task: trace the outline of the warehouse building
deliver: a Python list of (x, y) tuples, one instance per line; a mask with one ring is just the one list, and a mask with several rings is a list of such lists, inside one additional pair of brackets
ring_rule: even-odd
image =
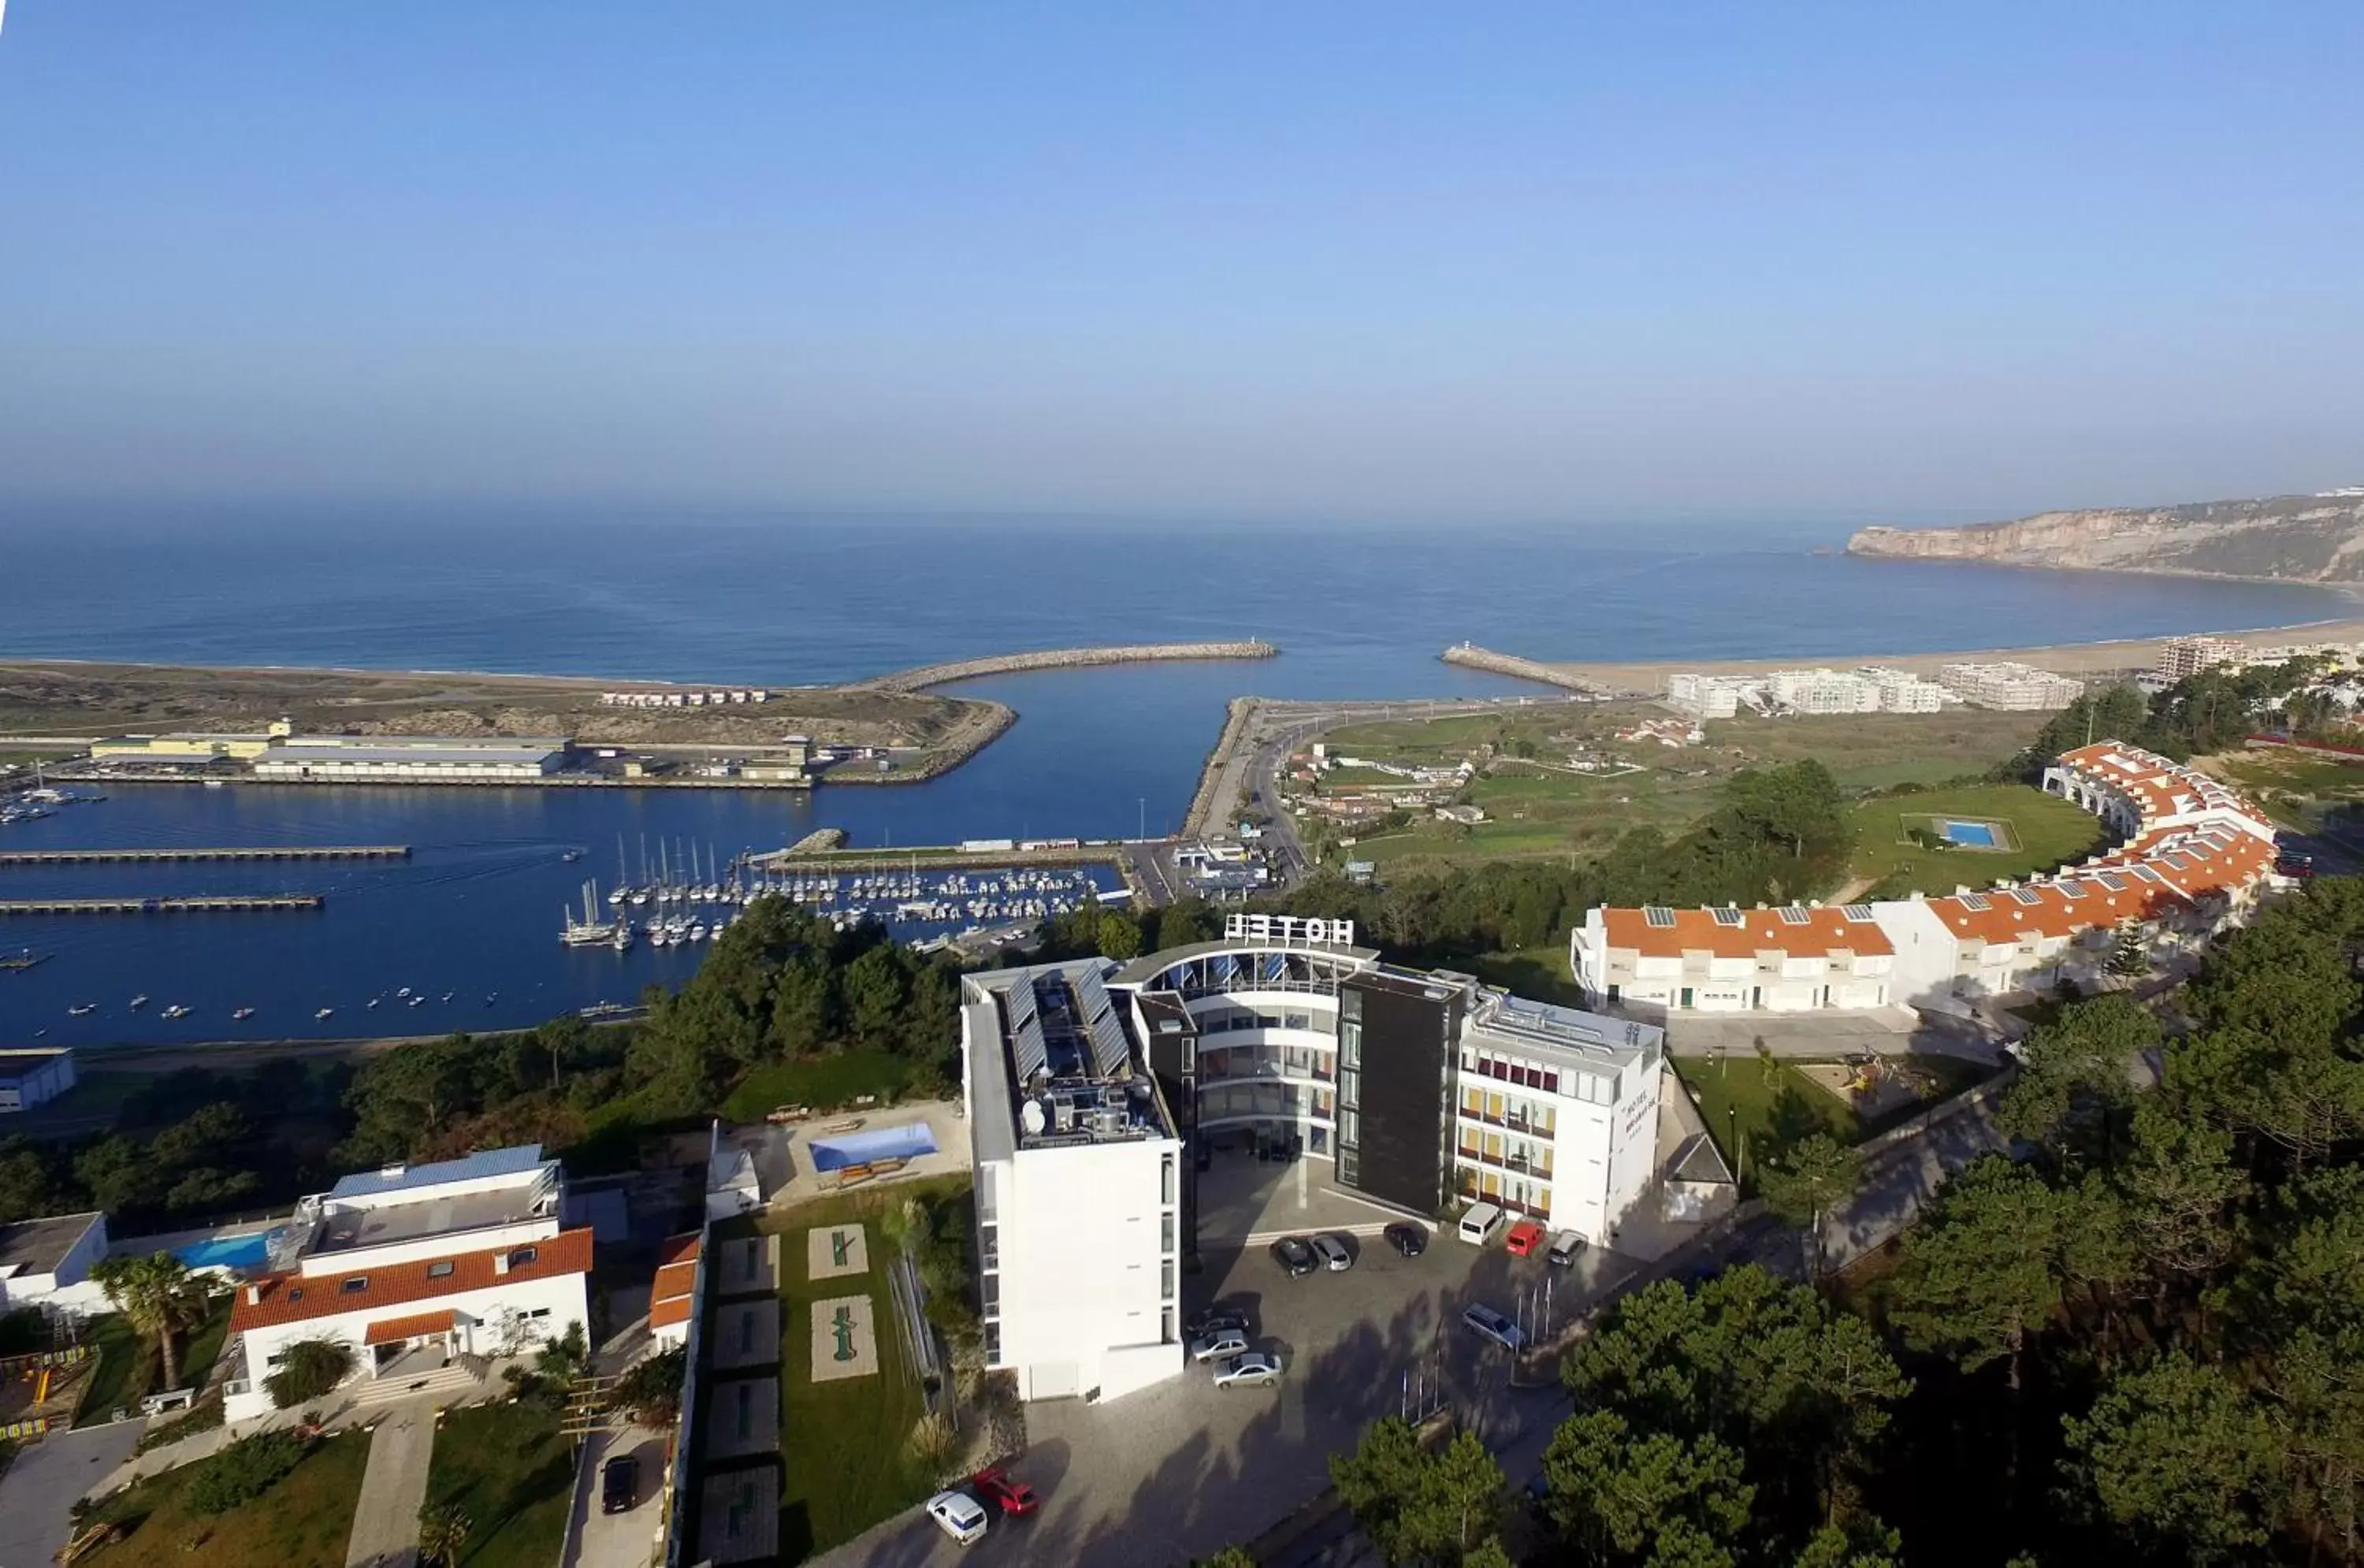
[(568, 762), (571, 742), (564, 739), (497, 738), (489, 740), (384, 736), (291, 736), (252, 762), (256, 777), (282, 781), (339, 782), (466, 783), (534, 782), (560, 772)]
[(72, 1088), (77, 1081), (74, 1053), (71, 1047), (0, 1049), (0, 1113), (28, 1111), (56, 1098)]

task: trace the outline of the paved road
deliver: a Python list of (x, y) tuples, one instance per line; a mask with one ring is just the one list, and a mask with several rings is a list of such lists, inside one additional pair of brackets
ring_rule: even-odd
[(348, 1546), (346, 1568), (413, 1568), (418, 1557), (418, 1514), (425, 1501), (435, 1432), (433, 1406), (423, 1400), (391, 1406), (374, 1434)]
[[(666, 1447), (663, 1435), (632, 1428), (618, 1433), (595, 1433), (588, 1439), (577, 1478), (567, 1551), (560, 1568), (645, 1568), (662, 1534), (662, 1495)], [(601, 1472), (608, 1459), (618, 1454), (630, 1454), (638, 1460), (637, 1502), (630, 1510), (614, 1514), (602, 1513)]]
[(22, 1450), (0, 1479), (0, 1568), (43, 1568), (69, 1540), (72, 1526), (68, 1510), (72, 1501), (128, 1461), (147, 1423), (132, 1420), (82, 1430), (55, 1432)]

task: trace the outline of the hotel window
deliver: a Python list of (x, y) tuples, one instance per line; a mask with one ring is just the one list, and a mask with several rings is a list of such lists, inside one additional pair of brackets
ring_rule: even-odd
[(1161, 1158), (1161, 1185), (1162, 1202), (1169, 1206), (1176, 1202), (1176, 1161), (1175, 1156), (1169, 1153)]
[(1176, 1264), (1170, 1258), (1163, 1262), (1161, 1267), (1161, 1299), (1171, 1302), (1176, 1297)]
[(1342, 1148), (1359, 1148), (1359, 1118), (1357, 1110), (1342, 1106), (1337, 1117), (1337, 1132)]
[(1352, 1068), (1359, 1067), (1362, 1028), (1360, 1019), (1344, 1019), (1339, 1025), (1339, 1060), (1342, 1067)]
[(1176, 1247), (1177, 1227), (1176, 1215), (1169, 1211), (1161, 1215), (1161, 1245), (1164, 1251), (1172, 1252)]

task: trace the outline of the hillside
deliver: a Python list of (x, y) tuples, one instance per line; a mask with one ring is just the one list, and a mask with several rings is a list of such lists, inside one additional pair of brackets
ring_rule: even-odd
[(2364, 488), (2323, 494), (2154, 507), (2062, 511), (1954, 528), (1865, 528), (1848, 539), (1847, 553), (1860, 556), (1975, 561), (2004, 565), (2155, 573), (2328, 583), (2364, 583)]

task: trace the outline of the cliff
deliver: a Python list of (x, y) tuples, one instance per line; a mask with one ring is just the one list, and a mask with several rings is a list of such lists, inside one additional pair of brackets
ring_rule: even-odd
[(2364, 583), (2364, 488), (2323, 494), (2157, 507), (2062, 511), (1957, 528), (1864, 528), (1848, 539), (1847, 553), (1860, 556), (1973, 561), (2009, 565), (2333, 583)]

